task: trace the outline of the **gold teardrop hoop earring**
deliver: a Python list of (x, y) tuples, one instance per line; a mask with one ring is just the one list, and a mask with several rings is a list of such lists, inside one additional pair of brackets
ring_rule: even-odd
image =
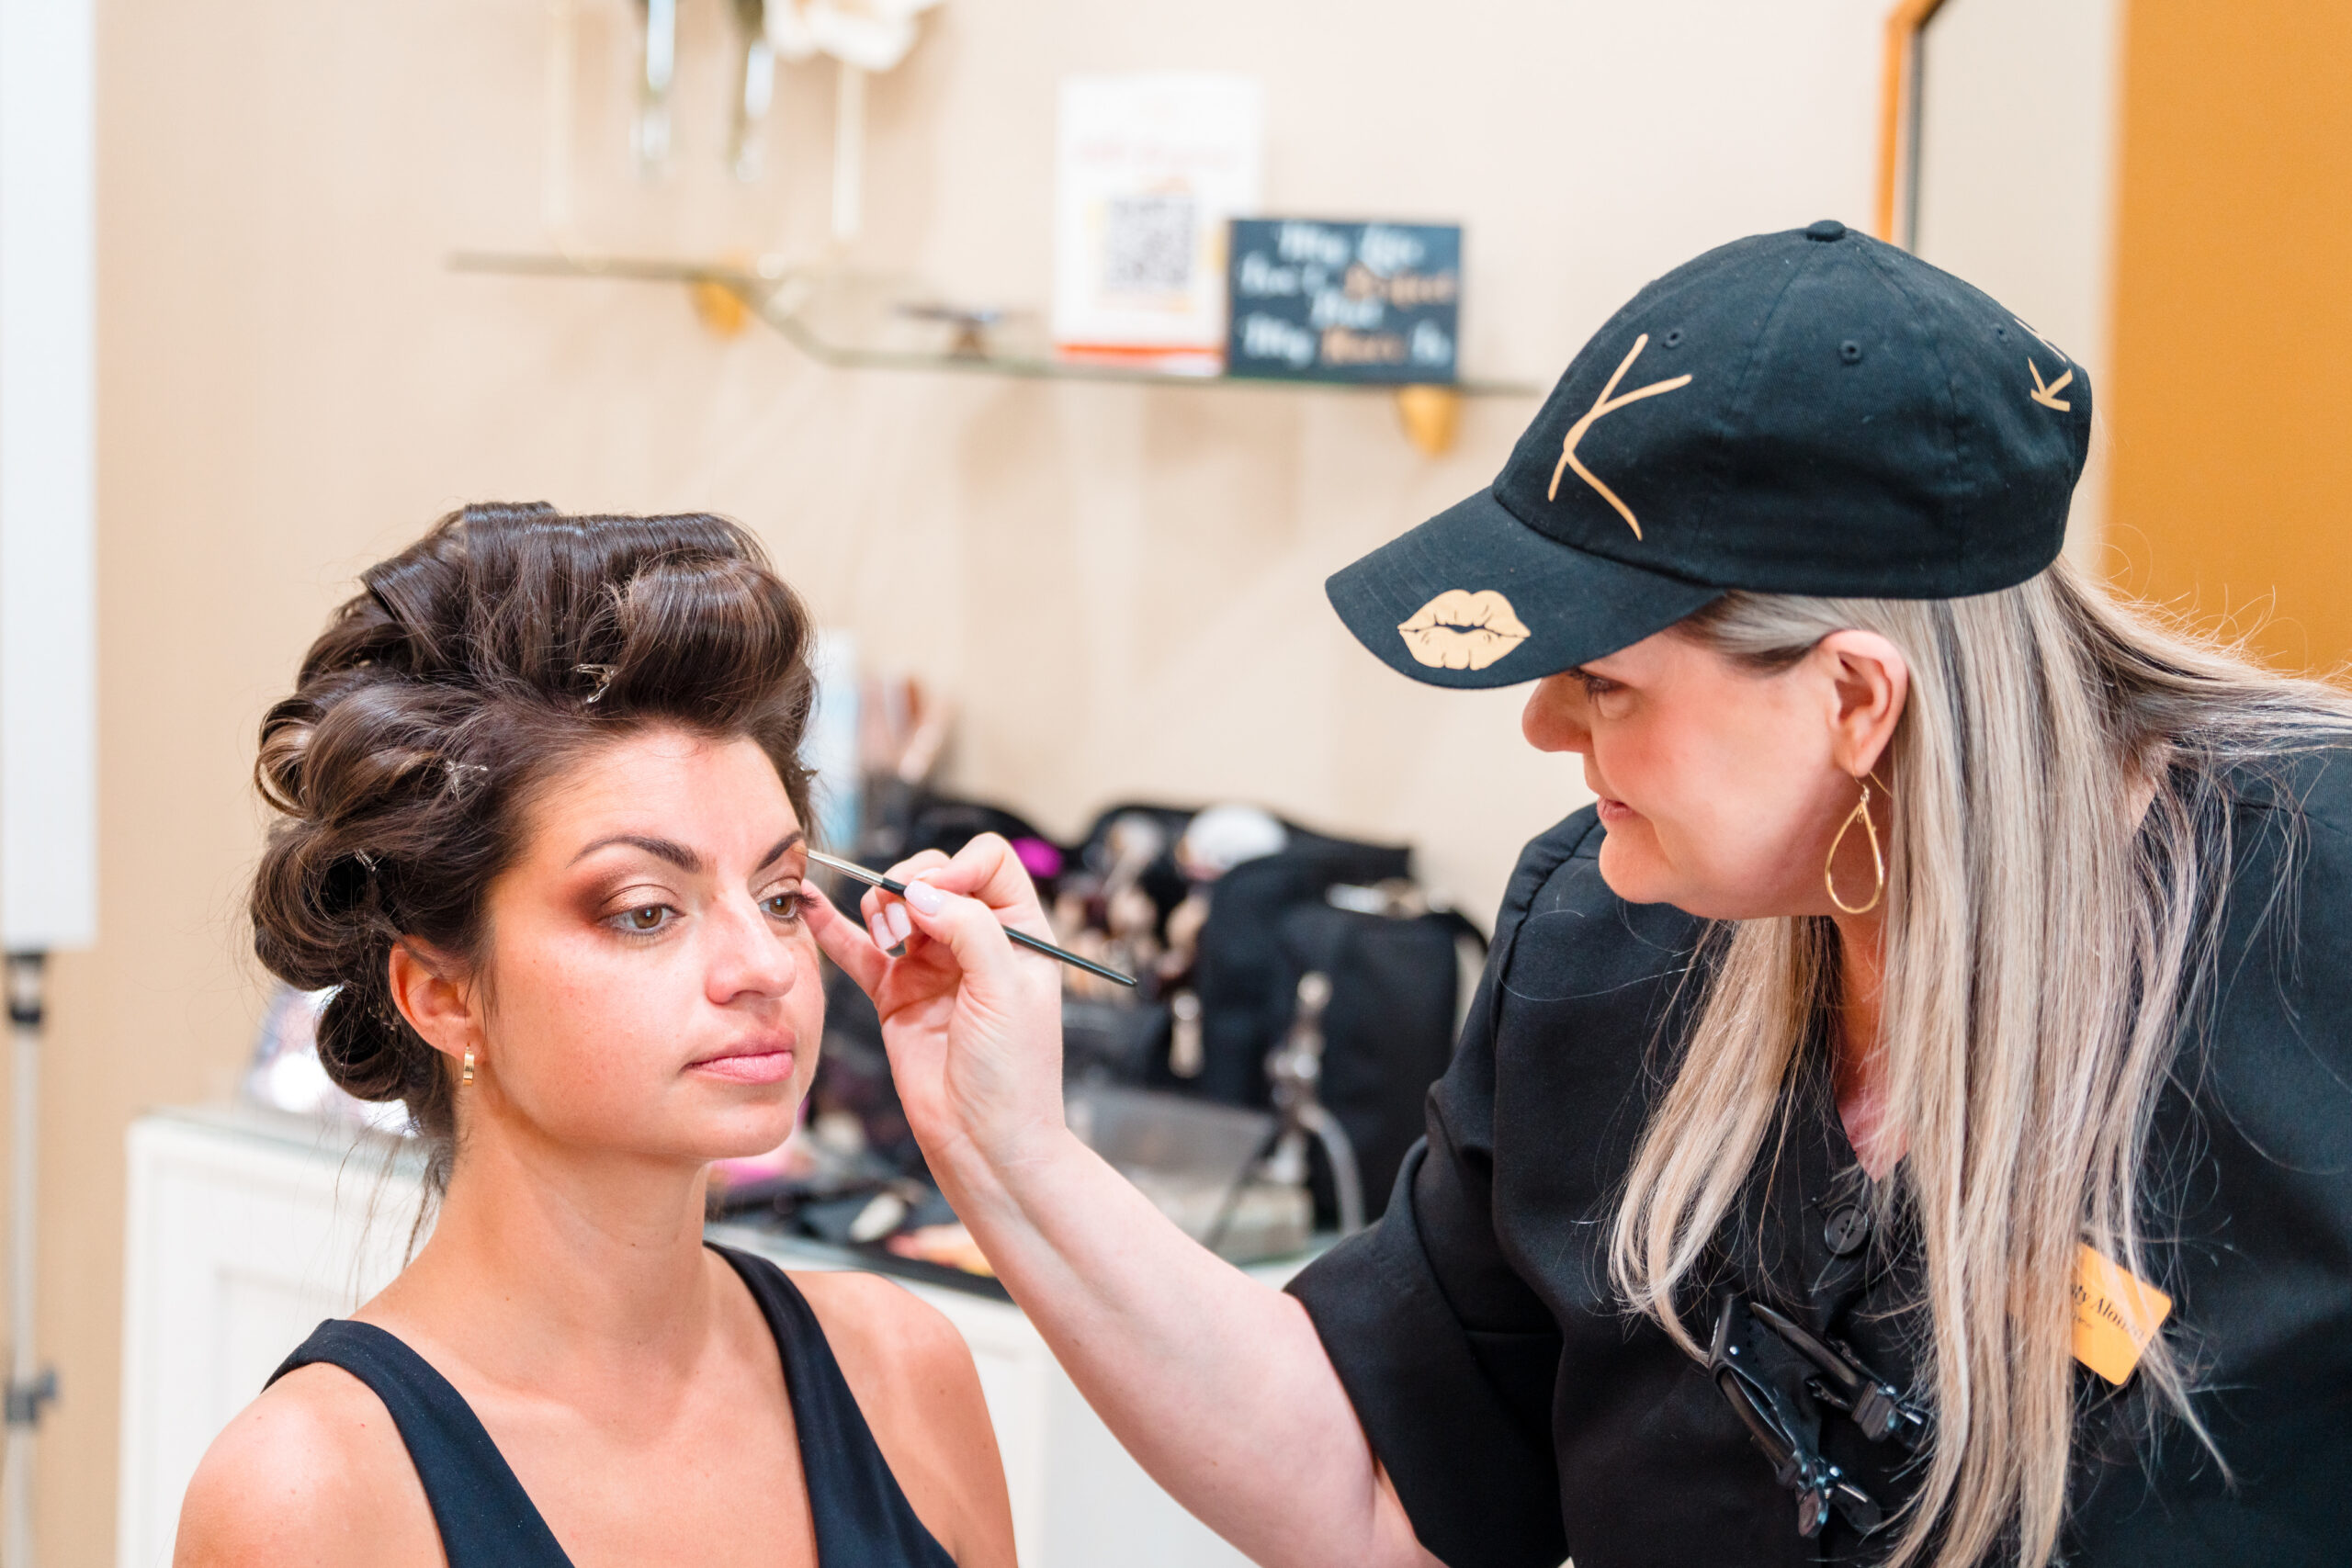
[[(1830, 847), (1825, 865), (1825, 884), (1829, 897), (1838, 909), (1851, 916), (1859, 916), (1873, 911), (1883, 900), (1886, 884), (1886, 869), (1883, 851), (1868, 809), (1871, 796), (1869, 780), (1857, 780), (1860, 786), (1860, 797), (1853, 810), (1842, 823)], [(1849, 906), (1840, 897), (1835, 884), (1835, 861), (1844, 837), (1858, 819), (1862, 823), (1870, 844), (1874, 868), (1874, 887), (1869, 900), (1861, 906)]]
[(469, 1087), (474, 1083), (475, 1070), (475, 1054), (471, 1048), (468, 1048), (463, 1052), (460, 1087)]

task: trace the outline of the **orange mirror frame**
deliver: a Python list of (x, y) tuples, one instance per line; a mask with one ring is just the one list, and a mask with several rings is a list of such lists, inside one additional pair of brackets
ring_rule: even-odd
[(1915, 199), (1919, 106), (1919, 37), (1944, 0), (1900, 0), (1887, 18), (1883, 62), (1876, 231), (1880, 239), (1907, 246), (1912, 239), (1910, 217)]

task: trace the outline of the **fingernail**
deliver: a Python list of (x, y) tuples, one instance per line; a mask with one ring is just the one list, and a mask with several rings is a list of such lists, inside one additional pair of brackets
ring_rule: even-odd
[(892, 905), (885, 912), (891, 930), (901, 948), (913, 933), (910, 919), (902, 905)]
[(890, 935), (887, 917), (878, 912), (868, 922), (869, 934), (876, 948), (888, 952), (894, 940)]
[(938, 889), (922, 881), (915, 881), (908, 884), (903, 897), (908, 903), (920, 912), (929, 915), (940, 912), (944, 907), (945, 897)]

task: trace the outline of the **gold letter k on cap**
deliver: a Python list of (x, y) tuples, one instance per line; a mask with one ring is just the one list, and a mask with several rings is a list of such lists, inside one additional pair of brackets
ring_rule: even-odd
[(1585, 434), (1601, 418), (1634, 401), (1684, 387), (1693, 378), (1687, 374), (1646, 386), (1612, 399), (1611, 394), (1649, 340), (1645, 333), (1638, 337), (1589, 410), (1570, 426), (1564, 439), (1563, 451), (1547, 492), (1547, 500), (1556, 500), (1563, 471), (1571, 468), (1625, 520), (1637, 539), (1643, 536), (1637, 519), (1625, 502), (1578, 460), (1576, 450)]

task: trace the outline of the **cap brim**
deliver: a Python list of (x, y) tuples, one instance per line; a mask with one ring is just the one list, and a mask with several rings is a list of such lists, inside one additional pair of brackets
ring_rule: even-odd
[(1363, 645), (1395, 671), (1425, 683), (1455, 688), (1501, 687), (1537, 680), (1616, 651), (1668, 627), (1720, 597), (1723, 590), (1628, 566), (1559, 543), (1523, 524), (1487, 491), (1473, 496), (1345, 568), (1327, 581), (1327, 594), (1343, 622)]

